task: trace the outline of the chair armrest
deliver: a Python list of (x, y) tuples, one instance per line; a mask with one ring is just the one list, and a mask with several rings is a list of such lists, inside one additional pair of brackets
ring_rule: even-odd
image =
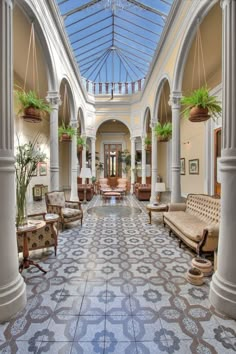
[(217, 223), (215, 224), (213, 224), (206, 227), (205, 228), (204, 230), (207, 230), (208, 234), (207, 238), (208, 237), (218, 237), (219, 235), (219, 224)]
[(168, 209), (169, 213), (171, 211), (185, 211), (186, 209), (186, 204), (184, 203), (171, 203), (169, 204), (168, 205)]
[(83, 204), (79, 201), (70, 201), (66, 200), (65, 205), (65, 207), (70, 208), (77, 209), (81, 209), (81, 204)]

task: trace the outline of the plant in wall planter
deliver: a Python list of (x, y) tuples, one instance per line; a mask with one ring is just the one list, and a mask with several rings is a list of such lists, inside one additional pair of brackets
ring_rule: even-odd
[(165, 142), (169, 141), (172, 135), (172, 124), (171, 122), (167, 122), (163, 124), (162, 124), (159, 122), (158, 122), (155, 127), (154, 129), (159, 142)]
[(80, 136), (78, 136), (77, 139), (77, 147), (78, 151), (82, 151), (84, 146), (85, 148), (86, 146), (86, 139)]
[(58, 128), (58, 135), (61, 143), (62, 142), (69, 142), (73, 139), (72, 138), (76, 133), (76, 129), (71, 127), (70, 125), (66, 126), (65, 123), (61, 123), (63, 124)]
[(190, 94), (181, 98), (181, 104), (185, 106), (184, 110), (182, 112), (184, 116), (188, 118), (192, 122), (200, 122), (208, 120), (211, 116), (215, 120), (221, 112), (222, 108), (219, 101), (218, 101), (216, 96), (210, 96), (208, 87), (202, 87), (194, 91)]
[(145, 148), (146, 150), (150, 150), (151, 148), (151, 139), (148, 137), (146, 137), (145, 140)]
[(41, 122), (43, 117), (46, 113), (50, 113), (52, 110), (51, 105), (45, 102), (43, 99), (39, 98), (36, 92), (31, 90), (27, 92), (22, 89), (15, 91), (16, 96), (18, 101), (20, 105), (20, 109), (18, 113), (18, 114), (23, 113), (22, 117), (25, 121), (35, 123)]

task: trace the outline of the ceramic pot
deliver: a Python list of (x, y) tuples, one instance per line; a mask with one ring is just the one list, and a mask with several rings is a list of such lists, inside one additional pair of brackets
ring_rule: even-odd
[(21, 117), (26, 121), (32, 123), (38, 123), (42, 121), (41, 112), (40, 110), (33, 107), (28, 107), (24, 109), (24, 115)]
[(197, 106), (192, 108), (191, 107), (189, 119), (192, 122), (202, 122), (208, 120), (210, 117), (209, 113), (208, 115), (208, 110), (209, 109), (205, 108), (198, 107)]
[(204, 281), (203, 280), (203, 275), (202, 271), (194, 267), (189, 269), (186, 274), (186, 280), (193, 285), (198, 285), (196, 286), (202, 285)]
[(208, 276), (212, 275), (212, 264), (209, 260), (198, 257), (194, 258), (193, 257), (191, 264), (192, 262), (192, 266), (202, 271), (202, 272), (204, 276)]

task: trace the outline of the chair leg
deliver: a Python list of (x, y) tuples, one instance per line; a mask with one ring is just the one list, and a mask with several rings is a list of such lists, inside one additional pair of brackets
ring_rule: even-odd
[(57, 252), (57, 246), (54, 246), (54, 254), (56, 258)]

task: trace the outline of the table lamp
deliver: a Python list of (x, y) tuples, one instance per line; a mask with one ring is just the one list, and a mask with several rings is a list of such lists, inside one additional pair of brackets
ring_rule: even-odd
[(84, 197), (84, 203), (87, 203), (86, 197), (87, 189), (86, 183), (86, 179), (89, 178), (89, 179), (93, 177), (92, 176), (91, 169), (86, 167), (82, 167), (81, 170), (80, 174), (80, 178), (85, 179)]
[(157, 192), (157, 202), (160, 203), (160, 194), (161, 192), (165, 192), (166, 190), (165, 183), (157, 182), (155, 185), (155, 192)]

